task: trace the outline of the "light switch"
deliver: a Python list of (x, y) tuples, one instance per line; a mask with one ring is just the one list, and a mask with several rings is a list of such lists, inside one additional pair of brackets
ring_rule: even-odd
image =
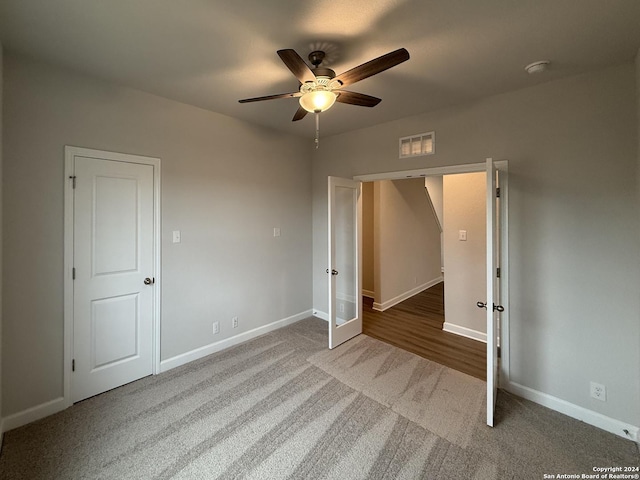
[(276, 227), (274, 227), (273, 230), (273, 236), (275, 237), (279, 237), (281, 235), (281, 231), (280, 228)]
[(173, 231), (173, 243), (180, 243), (181, 241), (181, 232), (179, 231)]
[(459, 230), (459, 241), (467, 241), (467, 231), (465, 230)]

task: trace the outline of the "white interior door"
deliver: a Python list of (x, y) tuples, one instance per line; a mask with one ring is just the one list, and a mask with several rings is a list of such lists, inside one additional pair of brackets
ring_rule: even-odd
[(486, 267), (487, 281), (486, 307), (487, 317), (487, 425), (493, 426), (498, 383), (498, 361), (499, 313), (502, 309), (499, 299), (499, 278), (497, 272), (499, 254), (498, 250), (500, 235), (500, 229), (497, 204), (497, 197), (496, 168), (491, 158), (486, 161), (487, 174), (486, 203), (487, 221), (486, 225), (487, 239), (486, 245), (487, 251)]
[(72, 402), (78, 401), (151, 374), (153, 369), (154, 216), (154, 166), (106, 159), (74, 156), (75, 188), (73, 192), (73, 261), (75, 272), (73, 283), (73, 361)]
[(329, 324), (329, 349), (333, 348), (362, 332), (361, 258), (362, 248), (361, 182), (335, 177), (328, 177), (328, 217), (329, 247), (328, 256)]

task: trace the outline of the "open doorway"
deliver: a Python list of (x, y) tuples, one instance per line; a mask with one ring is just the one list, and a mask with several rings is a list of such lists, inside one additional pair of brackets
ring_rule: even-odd
[(363, 332), (371, 336), (452, 368), (485, 380), (486, 376), (486, 313), (476, 307), (476, 301), (484, 297), (486, 290), (486, 204), (486, 173), (478, 172), (363, 183)]

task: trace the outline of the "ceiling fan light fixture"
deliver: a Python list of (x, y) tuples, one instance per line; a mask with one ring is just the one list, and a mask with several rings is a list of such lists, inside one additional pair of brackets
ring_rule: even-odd
[(317, 89), (304, 93), (299, 99), (299, 103), (306, 111), (311, 113), (318, 112), (322, 112), (327, 110), (336, 102), (336, 94), (329, 90), (321, 89)]

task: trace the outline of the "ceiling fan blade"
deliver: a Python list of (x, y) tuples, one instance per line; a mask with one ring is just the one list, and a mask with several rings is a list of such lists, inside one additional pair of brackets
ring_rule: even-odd
[(277, 53), (281, 59), (299, 81), (303, 84), (308, 81), (315, 81), (316, 78), (313, 72), (300, 56), (292, 49), (285, 49), (281, 50), (278, 50)]
[(353, 68), (335, 77), (335, 80), (340, 81), (343, 86), (349, 85), (379, 73), (395, 66), (409, 59), (410, 57), (407, 49), (401, 48)]
[(334, 91), (339, 94), (336, 99), (337, 102), (367, 107), (373, 107), (380, 103), (381, 99), (379, 98), (355, 92), (340, 90)]
[(265, 96), (252, 98), (239, 100), (239, 103), (245, 103), (261, 101), (268, 100), (283, 98), (300, 97), (302, 93), (298, 92), (293, 92), (289, 93), (280, 94)]
[(308, 112), (301, 106), (300, 106), (294, 115), (292, 121), (296, 121), (300, 120), (305, 117)]

